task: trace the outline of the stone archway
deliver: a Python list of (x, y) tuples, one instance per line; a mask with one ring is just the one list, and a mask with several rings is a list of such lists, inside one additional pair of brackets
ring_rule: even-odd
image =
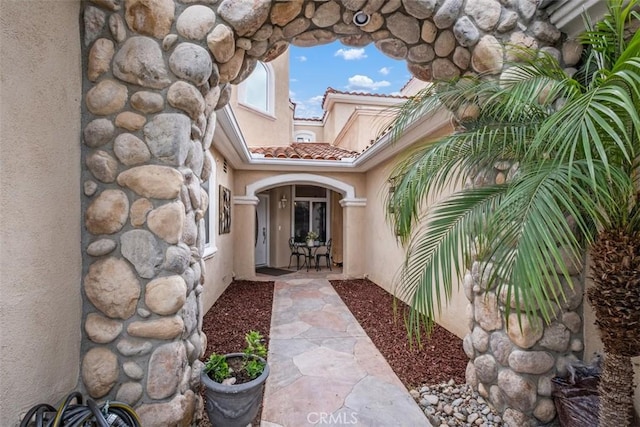
[[(81, 388), (95, 398), (116, 399), (133, 404), (146, 425), (189, 425), (201, 400), (195, 391), (204, 343), (200, 297), (205, 270), (202, 258), (204, 241), (203, 216), (208, 200), (200, 184), (209, 178), (212, 163), (211, 148), (216, 121), (216, 111), (228, 103), (231, 86), (244, 80), (259, 61), (271, 61), (290, 45), (312, 46), (338, 40), (351, 47), (372, 44), (391, 57), (406, 61), (411, 74), (424, 80), (454, 77), (467, 72), (499, 73), (508, 54), (503, 46), (508, 43), (542, 48), (561, 58), (555, 45), (562, 37), (531, 0), (500, 1), (494, 0), (347, 0), (274, 2), (266, 0), (204, 0), (197, 4), (192, 0), (89, 0), (83, 4), (83, 55), (85, 62), (82, 173), (84, 194), (83, 301), (84, 305)], [(360, 27), (352, 20), (357, 11), (368, 15), (368, 22)], [(198, 233), (184, 233), (187, 228)]]

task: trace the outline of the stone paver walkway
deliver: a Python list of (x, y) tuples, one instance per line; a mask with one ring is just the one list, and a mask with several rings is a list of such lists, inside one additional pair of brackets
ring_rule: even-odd
[(327, 280), (323, 278), (293, 278), (276, 280), (268, 356), (271, 372), (266, 384), (261, 421), (261, 427), (342, 426), (431, 426), (406, 389)]

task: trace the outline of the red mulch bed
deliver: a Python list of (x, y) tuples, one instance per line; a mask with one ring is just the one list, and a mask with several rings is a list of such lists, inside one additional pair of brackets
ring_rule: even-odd
[[(207, 337), (207, 347), (205, 355), (201, 360), (205, 361), (214, 352), (220, 354), (240, 352), (247, 346), (244, 340), (245, 334), (253, 329), (259, 332), (265, 337), (267, 348), (270, 328), (274, 286), (274, 282), (248, 281), (236, 281), (231, 283), (203, 318), (203, 331)], [(202, 421), (198, 422), (198, 427), (212, 427), (204, 410)], [(260, 412), (252, 425), (259, 426)]]
[(245, 334), (251, 330), (259, 331), (265, 338), (267, 347), (270, 329), (274, 282), (246, 281), (235, 281), (229, 285), (225, 291), (206, 314), (203, 320), (203, 331), (207, 337), (207, 347), (203, 361), (213, 352), (221, 354), (240, 352), (247, 346), (244, 340)]
[(408, 310), (407, 305), (398, 300), (395, 315), (393, 306), (394, 297), (386, 291), (369, 280), (356, 279), (331, 281), (332, 285), (355, 317), (406, 387), (410, 389), (426, 384), (438, 384), (453, 379), (458, 383), (465, 383), (465, 372), (468, 359), (462, 348), (462, 340), (442, 327), (436, 325), (430, 337), (423, 334), (421, 338), (422, 349), (414, 342), (410, 344), (403, 320), (403, 316)]

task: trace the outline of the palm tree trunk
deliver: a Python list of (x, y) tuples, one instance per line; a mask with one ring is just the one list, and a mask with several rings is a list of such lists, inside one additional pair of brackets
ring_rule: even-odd
[(633, 369), (630, 357), (617, 355), (607, 352), (604, 361), (603, 369), (598, 388), (600, 398), (599, 427), (614, 427), (631, 426), (633, 418)]
[(593, 247), (592, 256), (592, 270), (595, 286), (589, 290), (588, 295), (596, 315), (596, 321), (605, 350), (604, 364), (599, 386), (600, 404), (599, 423), (600, 427), (626, 427), (631, 426), (634, 411), (633, 404), (633, 371), (631, 358), (640, 354), (640, 233), (629, 233), (623, 230), (611, 230), (601, 233)]

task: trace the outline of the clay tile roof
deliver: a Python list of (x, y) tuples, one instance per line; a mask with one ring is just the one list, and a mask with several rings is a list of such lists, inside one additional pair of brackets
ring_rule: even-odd
[(329, 86), (324, 93), (321, 105), (324, 105), (324, 102), (329, 93), (330, 94), (355, 95), (362, 96), (370, 96), (384, 98), (406, 99), (407, 97), (403, 95), (384, 94), (376, 93), (364, 92), (346, 91), (342, 91), (335, 89)]
[(315, 160), (340, 160), (343, 158), (349, 158), (356, 157), (358, 153), (337, 147), (331, 145), (327, 143), (293, 143), (289, 146), (283, 147), (250, 147), (251, 152), (257, 154), (262, 154), (266, 158), (310, 159)]

